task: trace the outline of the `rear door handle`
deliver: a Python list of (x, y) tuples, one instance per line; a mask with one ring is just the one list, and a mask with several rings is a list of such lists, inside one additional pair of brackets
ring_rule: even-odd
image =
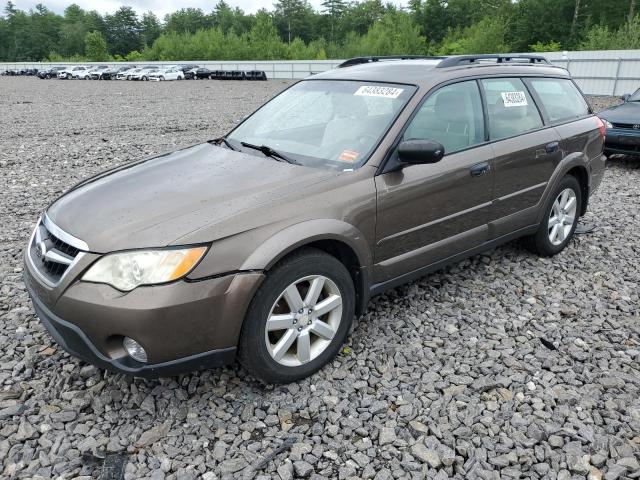
[(474, 177), (483, 175), (489, 172), (490, 170), (490, 164), (487, 162), (482, 162), (471, 167), (470, 172), (471, 176), (475, 176)]
[(550, 154), (555, 152), (558, 151), (559, 147), (559, 143), (557, 142), (553, 142), (546, 145), (545, 150), (547, 154)]

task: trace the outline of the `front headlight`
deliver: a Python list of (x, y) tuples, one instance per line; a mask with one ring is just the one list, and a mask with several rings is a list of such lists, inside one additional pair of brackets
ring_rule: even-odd
[(149, 285), (169, 282), (183, 277), (190, 272), (205, 254), (207, 247), (196, 247), (184, 249), (165, 249), (142, 251), (135, 251), (110, 254), (98, 260), (83, 276), (81, 280), (92, 282), (108, 284), (122, 291), (130, 291), (141, 285)]
[(612, 129), (613, 127), (612, 123), (608, 121), (603, 119), (603, 121), (605, 125), (606, 129)]

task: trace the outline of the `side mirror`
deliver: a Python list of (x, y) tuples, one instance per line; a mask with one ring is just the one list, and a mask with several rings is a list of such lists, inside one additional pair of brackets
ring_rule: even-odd
[(623, 94), (620, 98), (625, 102), (629, 101), (628, 100), (631, 96), (630, 94)]
[(407, 140), (400, 143), (398, 149), (398, 158), (400, 162), (410, 164), (431, 164), (439, 162), (443, 158), (445, 151), (444, 146), (439, 142), (432, 140)]

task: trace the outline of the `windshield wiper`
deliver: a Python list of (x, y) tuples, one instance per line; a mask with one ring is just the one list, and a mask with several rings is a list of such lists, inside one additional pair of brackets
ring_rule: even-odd
[(266, 156), (274, 158), (277, 160), (286, 162), (291, 164), (300, 165), (300, 163), (294, 159), (289, 157), (266, 145), (256, 145), (245, 142), (241, 142), (241, 146), (259, 151)]

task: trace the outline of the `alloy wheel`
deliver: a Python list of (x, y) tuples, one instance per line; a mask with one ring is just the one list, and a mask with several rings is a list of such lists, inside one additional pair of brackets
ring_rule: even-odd
[(279, 364), (292, 367), (303, 365), (317, 358), (331, 343), (339, 327), (342, 317), (342, 296), (336, 284), (329, 278), (319, 275), (313, 275), (304, 277), (290, 284), (280, 295), (272, 307), (266, 322), (265, 341), (269, 354)]
[(553, 204), (548, 221), (548, 238), (552, 245), (560, 245), (565, 241), (571, 232), (575, 219), (577, 211), (577, 200), (576, 193), (570, 188), (565, 188), (558, 196)]

